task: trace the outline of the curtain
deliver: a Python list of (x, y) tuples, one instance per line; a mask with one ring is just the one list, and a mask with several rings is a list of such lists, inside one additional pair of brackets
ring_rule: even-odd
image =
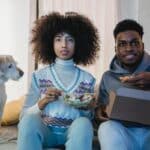
[(1, 0), (0, 3), (0, 55), (12, 55), (17, 62), (19, 66), (25, 73), (23, 77), (17, 82), (9, 80), (6, 84), (7, 100), (12, 100), (16, 99), (21, 96), (24, 95), (27, 90), (27, 84), (28, 76), (27, 78), (28, 70), (28, 65), (27, 67), (28, 61), (28, 46), (29, 26), (29, 1), (31, 0), (5, 0)]

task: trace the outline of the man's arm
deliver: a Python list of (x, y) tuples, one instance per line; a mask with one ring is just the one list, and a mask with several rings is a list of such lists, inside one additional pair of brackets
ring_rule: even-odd
[(96, 108), (95, 113), (95, 119), (100, 121), (104, 121), (108, 120), (108, 116), (106, 110), (106, 105), (100, 105)]
[(104, 80), (105, 73), (102, 78), (101, 82), (99, 86), (98, 94), (97, 98), (98, 106), (95, 111), (95, 119), (100, 121), (104, 121), (108, 120), (108, 118), (106, 110), (107, 105), (108, 101), (108, 96), (109, 98), (108, 91), (107, 93), (105, 85)]

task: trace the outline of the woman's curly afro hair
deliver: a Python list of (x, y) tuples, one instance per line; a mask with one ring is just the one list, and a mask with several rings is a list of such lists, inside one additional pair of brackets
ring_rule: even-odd
[(44, 16), (43, 16), (35, 22), (35, 25), (32, 31), (32, 37), (31, 42), (33, 45), (33, 53), (38, 61), (42, 62), (44, 64), (50, 64), (54, 62), (56, 57), (53, 47), (53, 43), (55, 35), (62, 32), (66, 32), (75, 38), (75, 53), (73, 57), (74, 63), (79, 64), (86, 65), (94, 63), (96, 58), (97, 58), (99, 49), (99, 38), (97, 29), (95, 27), (90, 20), (86, 17), (77, 13), (73, 12), (66, 12), (65, 15), (61, 15), (61, 14), (57, 12), (53, 12), (49, 14)]

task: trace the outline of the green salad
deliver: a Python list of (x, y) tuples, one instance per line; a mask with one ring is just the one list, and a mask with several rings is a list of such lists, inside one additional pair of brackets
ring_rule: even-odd
[(84, 94), (79, 96), (72, 94), (65, 94), (64, 97), (64, 102), (70, 105), (78, 108), (81, 107), (86, 107), (93, 99), (93, 94), (91, 93), (86, 93)]

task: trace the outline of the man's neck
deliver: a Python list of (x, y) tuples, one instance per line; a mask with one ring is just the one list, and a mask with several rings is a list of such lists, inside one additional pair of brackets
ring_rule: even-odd
[(135, 72), (135, 71), (140, 63), (140, 62), (137, 63), (133, 65), (128, 66), (130, 65), (126, 65), (122, 64), (122, 67), (127, 70), (131, 73)]

